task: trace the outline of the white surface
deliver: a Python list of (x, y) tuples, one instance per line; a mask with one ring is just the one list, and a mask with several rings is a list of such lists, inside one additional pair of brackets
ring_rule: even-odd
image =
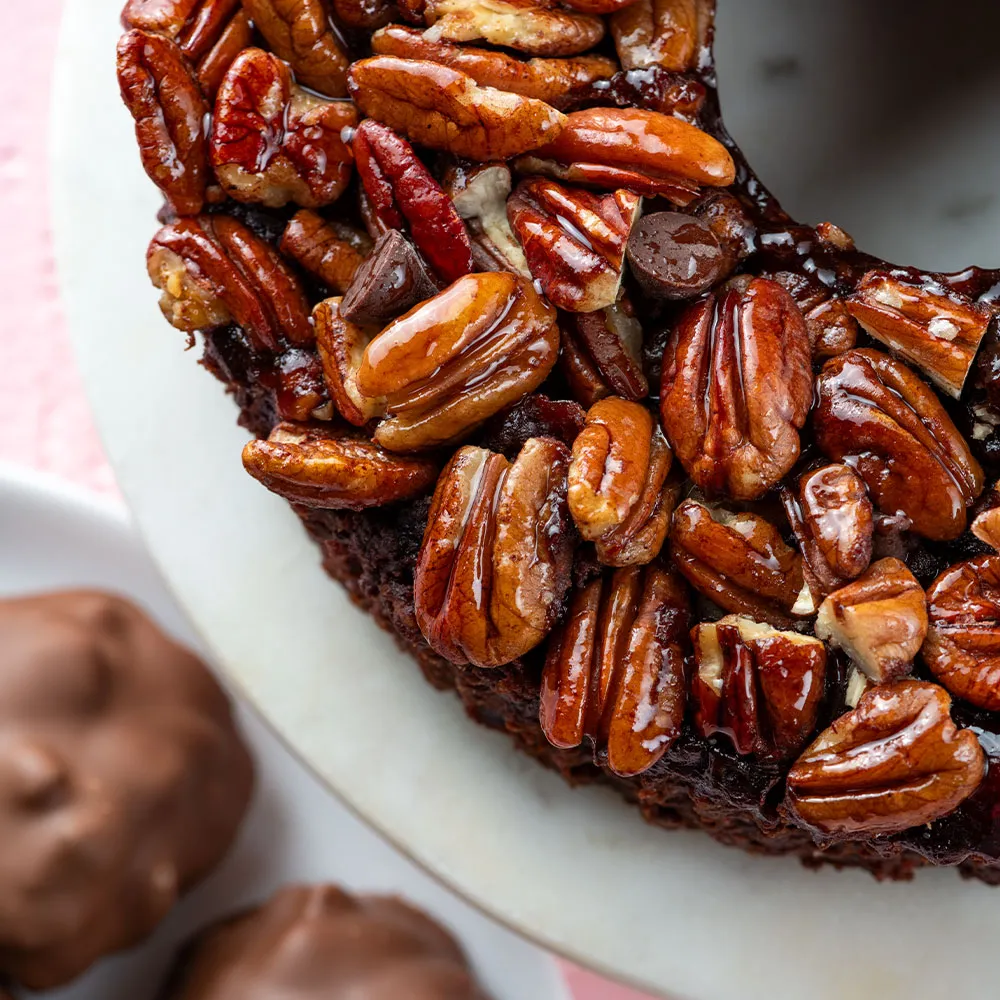
[[(791, 860), (754, 858), (721, 847), (702, 834), (650, 830), (609, 792), (571, 789), (512, 750), (506, 739), (470, 724), (452, 698), (433, 693), (410, 661), (322, 575), (316, 553), (285, 504), (245, 476), (239, 461), (245, 434), (235, 426), (233, 404), (182, 348), (183, 337), (160, 320), (142, 265), (158, 201), (139, 168), (128, 117), (116, 102), (112, 57), (119, 0), (75, 0), (68, 5), (56, 90), (54, 150), (57, 250), (73, 336), (107, 449), (150, 548), (186, 609), (227, 668), (279, 729), (356, 810), (469, 899), (554, 948), (607, 973), (698, 1000), (895, 1000), (979, 993), (992, 975), (1000, 892), (962, 881), (952, 872), (925, 872), (911, 885), (878, 885), (865, 873), (807, 872)], [(790, 0), (722, 0), (720, 44), (723, 91), (733, 95), (733, 131), (765, 159), (765, 178), (779, 191), (790, 189), (794, 208), (825, 199), (809, 182), (824, 174), (831, 204), (848, 204), (861, 185), (895, 199), (899, 212), (879, 214), (868, 238), (893, 256), (955, 266), (985, 250), (998, 263), (993, 229), (974, 214), (963, 232), (916, 245), (915, 223), (941, 221), (931, 200), (899, 201), (932, 160), (946, 173), (931, 194), (956, 185), (951, 169), (995, 181), (992, 161), (982, 153), (998, 140), (986, 129), (970, 134), (967, 146), (945, 143), (933, 104), (905, 108), (921, 160), (889, 156), (877, 129), (853, 133), (841, 108), (864, 107), (866, 122), (878, 121), (879, 105), (851, 87), (892, 75), (889, 42), (901, 57), (923, 60), (928, 48), (908, 46), (906, 11), (931, 9), (930, 3), (885, 2), (900, 17), (894, 33), (880, 4), (801, 4)], [(953, 7), (937, 35), (943, 52), (970, 15)], [(906, 80), (934, 76), (934, 60), (908, 64)], [(814, 102), (835, 125), (815, 120), (806, 102)], [(807, 68), (789, 76), (790, 55)], [(873, 19), (885, 29), (873, 39), (867, 27)]]
[[(359, 890), (401, 894), (423, 906), (457, 934), (496, 1000), (565, 1000), (566, 994), (554, 960), (469, 907), (399, 855), (356, 819), (298, 762), (252, 711), (240, 710), (240, 723), (257, 760), (257, 792), (237, 843), (220, 868), (180, 904), (148, 943), (125, 955), (106, 960), (71, 987), (45, 994), (45, 1000), (150, 1000), (177, 943), (216, 917), (231, 913), (291, 881), (334, 881)], [(52, 480), (0, 467), (0, 596), (79, 586), (96, 586), (122, 593), (137, 601), (177, 637), (193, 645), (195, 639), (122, 511)]]

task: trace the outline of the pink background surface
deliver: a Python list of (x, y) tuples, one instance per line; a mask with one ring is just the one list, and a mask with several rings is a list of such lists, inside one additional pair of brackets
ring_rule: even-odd
[[(115, 494), (115, 478), (104, 456), (73, 359), (65, 327), (52, 252), (47, 183), (47, 138), (50, 75), (62, 0), (35, 0), (20, 7), (0, 36), (0, 176), (0, 224), (5, 237), (0, 243), (0, 301), (3, 310), (0, 334), (0, 428), (0, 459), (53, 473), (98, 492)], [(565, 975), (577, 1000), (644, 1000), (640, 994), (610, 984), (566, 964)]]

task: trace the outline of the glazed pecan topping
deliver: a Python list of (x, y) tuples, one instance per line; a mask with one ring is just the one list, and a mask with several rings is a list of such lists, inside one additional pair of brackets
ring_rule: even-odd
[(988, 555), (955, 565), (937, 578), (927, 592), (930, 626), (922, 652), (923, 659), (940, 682), (954, 695), (990, 711), (1000, 711), (1000, 556)]
[(766, 759), (785, 759), (799, 752), (814, 729), (824, 688), (827, 655), (822, 641), (793, 632), (782, 632), (747, 618), (728, 616), (717, 622), (697, 625), (692, 631), (695, 667), (691, 691), (696, 727), (701, 736), (725, 735), (739, 754)]
[(781, 284), (791, 295), (804, 315), (814, 358), (836, 357), (855, 347), (859, 332), (859, 325), (841, 296), (835, 294), (813, 275), (798, 272), (781, 271), (767, 276)]
[(619, 69), (614, 60), (598, 55), (586, 55), (569, 58), (535, 58), (525, 61), (499, 51), (453, 44), (445, 41), (431, 41), (425, 32), (399, 25), (390, 25), (375, 33), (371, 40), (374, 54), (429, 61), (463, 72), (472, 78), (479, 86), (493, 88), (546, 102), (553, 107), (561, 109), (588, 95), (594, 82), (611, 78)]
[(347, 91), (346, 73), (349, 60), (334, 35), (322, 0), (241, 0), (244, 8), (275, 54), (290, 65), (299, 83), (329, 97), (344, 97)]
[(902, 280), (888, 273), (874, 271), (868, 273), (846, 302), (849, 311), (873, 337), (919, 368), (940, 388), (955, 398), (959, 397), (991, 319), (990, 310), (936, 284), (929, 279), (920, 284)]
[(816, 635), (844, 650), (869, 678), (879, 683), (894, 680), (908, 673), (928, 631), (928, 613), (924, 591), (905, 564), (894, 558), (886, 558), (872, 565), (862, 577), (829, 595), (820, 606), (816, 622)]
[(772, 524), (754, 513), (735, 513), (687, 499), (674, 510), (670, 540), (671, 557), (695, 589), (727, 611), (779, 625), (791, 624), (794, 616), (812, 614), (815, 610), (814, 600), (804, 582), (801, 556), (788, 546)]
[(279, 250), (334, 291), (342, 294), (348, 288), (357, 270), (373, 245), (367, 234), (345, 223), (328, 221), (314, 211), (303, 209), (296, 213), (286, 227), (279, 244)]
[(869, 689), (861, 698), (856, 708), (839, 718), (811, 744), (793, 766), (787, 778), (786, 807), (799, 822), (831, 838), (894, 833), (931, 822), (951, 812), (975, 790), (984, 776), (985, 756), (973, 731), (957, 729), (950, 716), (950, 698), (940, 686), (918, 681), (908, 680)]
[(567, 188), (547, 179), (537, 178), (520, 182), (507, 204), (508, 217), (512, 228), (522, 245), (529, 269), (552, 305), (573, 312), (586, 313), (612, 306), (617, 299), (623, 275), (625, 245), (640, 208), (640, 197), (624, 189), (602, 196), (579, 188)]
[(1000, 482), (994, 486), (987, 508), (986, 507), (977, 514), (971, 526), (972, 533), (981, 541), (995, 550), (1000, 551), (1000, 501)]
[(639, 404), (611, 396), (595, 404), (588, 412), (585, 426), (574, 442), (573, 457), (569, 472), (569, 508), (581, 536), (596, 543), (599, 558), (606, 564), (619, 566), (648, 563), (658, 555), (667, 533), (677, 493), (665, 486), (672, 458), (669, 448), (649, 411)]
[(389, 128), (369, 118), (359, 126), (353, 138), (353, 147), (359, 175), (373, 213), (378, 219), (384, 231), (408, 227), (413, 239), (431, 265), (444, 281), (452, 281), (472, 271), (474, 266), (468, 234), (451, 201), (408, 143)]
[(531, 438), (512, 464), (501, 455), (480, 448), (464, 447), (457, 452), (438, 480), (415, 572), (414, 595), (417, 622), (427, 642), (440, 655), (456, 663), (470, 663), (482, 667), (497, 666), (519, 658), (543, 640), (556, 619), (569, 586), (573, 547), (573, 534), (566, 503), (568, 448), (551, 438)]
[(724, 187), (733, 182), (735, 167), (731, 155), (718, 141), (694, 126), (662, 113), (632, 108), (595, 108), (568, 114), (562, 128), (529, 156), (523, 157), (514, 164), (523, 174), (539, 173), (572, 183), (580, 183), (608, 189), (624, 188), (642, 195), (667, 197), (679, 205), (691, 204), (703, 186)]
[(290, 202), (313, 208), (331, 203), (341, 195), (351, 176), (352, 153), (341, 137), (342, 130), (357, 123), (356, 111), (349, 102), (324, 100), (297, 86), (286, 63), (261, 49), (251, 48), (242, 52), (227, 71), (216, 100), (211, 133), (211, 161), (219, 182), (236, 200), (280, 207)]
[(538, 147), (562, 129), (566, 117), (544, 102), (488, 87), (479, 87), (467, 73), (425, 60), (400, 59), (392, 56), (378, 56), (352, 64), (349, 77), (349, 91), (362, 112), (422, 145), (478, 161), (503, 160)]
[(642, 361), (643, 330), (628, 301), (623, 294), (613, 306), (590, 313), (565, 313), (561, 316), (562, 342), (560, 365), (574, 397), (586, 407), (609, 395), (617, 395), (629, 400), (639, 400), (648, 396), (649, 388)]
[(379, 506), (416, 496), (429, 491), (439, 471), (439, 464), (425, 458), (391, 455), (364, 437), (338, 429), (282, 422), (274, 428), (266, 441), (258, 440), (248, 443), (243, 452), (243, 464), (248, 472), (273, 492), (295, 503), (310, 507), (358, 510)]
[(916, 533), (935, 540), (955, 539), (967, 526), (966, 508), (983, 490), (983, 471), (934, 393), (902, 363), (874, 350), (853, 350), (826, 363), (817, 385), (818, 403), (814, 419), (817, 445), (829, 458), (848, 461), (865, 482), (878, 507), (886, 514), (904, 513)]
[(626, 70), (643, 70), (658, 66), (674, 71), (688, 71), (695, 68), (711, 17), (711, 5), (705, 0), (638, 0), (615, 13), (610, 19), (610, 27), (622, 67)]
[(535, 56), (574, 56), (592, 49), (603, 37), (605, 30), (602, 19), (591, 15), (567, 11), (549, 3), (530, 0), (428, 0), (423, 12), (426, 23), (433, 26), (424, 34), (429, 41), (467, 42), (479, 40)]
[(208, 176), (205, 125), (208, 109), (199, 86), (178, 46), (167, 37), (133, 29), (123, 36), (118, 45), (118, 78), (123, 100), (135, 120), (135, 132), (145, 170), (179, 215), (197, 215), (203, 207)]
[(368, 401), (377, 401), (387, 415), (375, 432), (375, 440), (391, 451), (406, 451), (437, 446), (454, 441), (509, 404), (538, 387), (555, 364), (560, 336), (554, 312), (534, 291), (530, 283), (505, 272), (470, 274), (388, 326), (367, 346), (356, 376), (357, 391)]
[(835, 463), (801, 475), (798, 484), (798, 494), (783, 488), (782, 498), (789, 521), (803, 557), (806, 580), (814, 596), (823, 597), (859, 576), (867, 569), (872, 557), (874, 527), (873, 510), (862, 480), (849, 466)]
[(378, 400), (367, 399), (357, 386), (357, 375), (364, 357), (364, 352), (372, 338), (371, 333), (344, 318), (341, 312), (342, 297), (333, 297), (318, 304), (312, 314), (317, 349), (331, 398), (337, 411), (350, 424), (361, 427), (373, 419), (383, 415), (384, 409)]
[(689, 618), (688, 597), (682, 580), (669, 570), (657, 564), (620, 569), (575, 591), (566, 620), (550, 637), (542, 681), (539, 719), (544, 734), (555, 747), (577, 747), (588, 737), (599, 751), (606, 750), (608, 768), (621, 777), (642, 773), (658, 761), (680, 735), (686, 700), (684, 655)]
[(801, 313), (786, 291), (769, 280), (740, 277), (684, 311), (664, 353), (660, 399), (663, 427), (677, 457), (695, 483), (712, 492), (724, 492), (737, 499), (753, 499), (762, 495), (788, 473), (800, 454), (799, 429), (804, 425), (812, 400), (812, 382), (808, 336)]
[(314, 338), (307, 301), (297, 278), (274, 249), (236, 220), (223, 214), (182, 220), (163, 227), (154, 237), (147, 254), (147, 268), (154, 285), (162, 290), (160, 305), (164, 315), (173, 326), (189, 332), (212, 329), (233, 321), (238, 323), (259, 350), (276, 351), (283, 339), (295, 344), (310, 344)]

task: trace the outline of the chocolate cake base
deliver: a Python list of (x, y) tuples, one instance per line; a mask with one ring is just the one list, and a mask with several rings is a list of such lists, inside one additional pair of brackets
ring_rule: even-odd
[[(908, 880), (919, 867), (945, 865), (990, 884), (1000, 884), (1000, 825), (993, 808), (1000, 794), (993, 781), (1000, 767), (992, 767), (982, 787), (953, 814), (925, 828), (892, 836), (817, 845), (811, 834), (782, 815), (783, 770), (740, 757), (721, 744), (701, 739), (687, 724), (681, 737), (654, 768), (628, 780), (614, 775), (586, 745), (570, 750), (556, 749), (546, 739), (537, 720), (543, 655), (539, 650), (504, 667), (485, 669), (456, 665), (434, 654), (421, 635), (414, 614), (413, 572), (430, 504), (430, 498), (358, 513), (293, 505), (309, 535), (321, 549), (324, 569), (347, 589), (353, 601), (393, 636), (436, 689), (456, 692), (469, 716), (478, 723), (508, 733), (520, 750), (557, 772), (572, 785), (595, 783), (610, 787), (641, 810), (645, 820), (668, 829), (700, 829), (721, 843), (755, 853), (794, 856), (807, 866), (861, 867), (879, 879)], [(238, 330), (231, 328), (209, 335), (202, 364), (227, 386), (240, 408), (239, 424), (264, 439), (278, 421), (272, 395), (244, 366), (244, 343)], [(1000, 736), (995, 759), (1000, 761)]]

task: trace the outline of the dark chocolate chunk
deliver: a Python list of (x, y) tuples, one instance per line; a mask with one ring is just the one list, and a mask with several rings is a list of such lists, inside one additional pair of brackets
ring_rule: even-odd
[(645, 293), (652, 297), (678, 300), (693, 298), (710, 288), (721, 276), (726, 261), (718, 239), (707, 225), (689, 216), (672, 212), (663, 212), (644, 216), (634, 228), (627, 245), (627, 255), (632, 272)]
[(343, 318), (358, 325), (383, 326), (419, 303), (437, 294), (439, 288), (418, 252), (398, 230), (389, 230), (378, 239), (372, 251), (358, 269), (341, 302), (340, 313)]

